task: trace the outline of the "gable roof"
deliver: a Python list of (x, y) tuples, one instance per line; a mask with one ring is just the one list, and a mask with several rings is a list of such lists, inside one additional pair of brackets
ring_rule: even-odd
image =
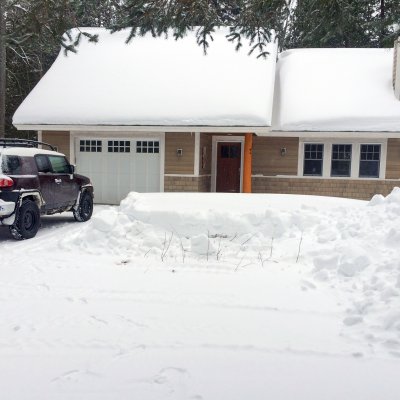
[(273, 130), (282, 131), (400, 131), (400, 102), (395, 98), (392, 83), (393, 49), (331, 49), (299, 49), (286, 51), (281, 54), (277, 66), (274, 105)]
[(255, 54), (248, 56), (248, 44), (236, 52), (234, 44), (225, 39), (228, 29), (218, 29), (213, 35), (214, 39), (205, 56), (201, 47), (196, 44), (194, 32), (190, 32), (185, 38), (175, 41), (172, 36), (155, 38), (150, 35), (134, 38), (129, 44), (125, 43), (129, 33), (127, 29), (113, 34), (102, 28), (81, 28), (81, 30), (99, 35), (99, 42), (95, 44), (83, 38), (76, 55), (71, 53), (66, 56), (62, 50), (53, 65), (17, 110), (13, 119), (14, 126), (24, 129), (24, 125), (98, 125), (159, 126), (271, 126), (272, 106), (277, 44), (272, 42), (268, 48), (270, 55), (267, 59), (257, 59)]

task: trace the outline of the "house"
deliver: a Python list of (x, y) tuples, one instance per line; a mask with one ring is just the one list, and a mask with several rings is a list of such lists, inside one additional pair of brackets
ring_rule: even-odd
[[(400, 77), (400, 52), (393, 54), (393, 49), (300, 49), (286, 51), (280, 54), (276, 75), (272, 135), (277, 140), (287, 140), (282, 150), (282, 160), (287, 159), (281, 169), (266, 173), (263, 166), (253, 167), (253, 190), (259, 192), (292, 193), (336, 196), (360, 199), (369, 199), (376, 193), (388, 194), (394, 187), (400, 184), (400, 105), (399, 97)], [(259, 142), (268, 142), (270, 138), (259, 138)]]
[(154, 38), (150, 35), (136, 38), (126, 45), (128, 30), (111, 34), (103, 29), (83, 28), (100, 37), (96, 45), (84, 38), (78, 49), (78, 53), (65, 56), (62, 50), (50, 69), (17, 110), (12, 123), (20, 130), (37, 130), (40, 140), (51, 143), (67, 155), (81, 173), (91, 177), (94, 184), (96, 201), (102, 203), (118, 203), (130, 191), (148, 192), (167, 191), (227, 191), (238, 192), (251, 190), (251, 142), (253, 134), (266, 135), (271, 129), (273, 92), (277, 46), (274, 42), (267, 47), (271, 57), (265, 59), (248, 56), (249, 47), (244, 46), (238, 53), (234, 44), (226, 40), (227, 29), (217, 29), (206, 57), (197, 45), (194, 32), (177, 41), (172, 38)]
[(77, 165), (77, 171), (92, 177), (98, 203), (117, 203), (130, 191), (204, 191), (292, 193), (339, 196), (368, 199), (375, 193), (386, 194), (400, 184), (400, 102), (394, 95), (400, 91), (400, 75), (393, 63), (393, 49), (301, 49), (282, 52), (276, 62), (277, 44), (269, 44), (270, 55), (266, 60), (247, 55), (249, 47), (236, 52), (234, 45), (226, 40), (226, 28), (217, 30), (206, 57), (196, 44), (193, 32), (183, 39), (143, 37), (136, 38), (129, 44), (124, 44), (129, 32), (123, 31), (112, 34), (102, 29), (90, 28), (91, 33), (99, 33), (99, 42), (94, 44), (84, 40), (80, 45), (78, 53), (66, 56), (61, 52), (54, 64), (15, 113), (13, 123), (18, 129), (38, 130), (40, 140), (54, 144)]

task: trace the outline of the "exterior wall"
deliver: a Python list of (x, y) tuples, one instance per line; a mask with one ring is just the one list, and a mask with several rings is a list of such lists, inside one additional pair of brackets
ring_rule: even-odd
[(164, 191), (167, 192), (210, 192), (211, 184), (211, 175), (203, 175), (198, 177), (171, 176), (165, 176), (164, 183)]
[(386, 175), (386, 179), (400, 179), (400, 139), (388, 139), (387, 150), (387, 156)]
[[(388, 195), (395, 186), (400, 186), (400, 139), (388, 139), (387, 150), (386, 180), (369, 179), (333, 179), (297, 177), (299, 137), (261, 137), (253, 136), (252, 192), (256, 193), (276, 193), (299, 194), (344, 197), (367, 200), (377, 193)], [(165, 165), (164, 188), (165, 192), (211, 192), (212, 137), (212, 133), (201, 133), (199, 151), (199, 176), (194, 176), (194, 169), (195, 133), (166, 133), (165, 138)], [(55, 146), (70, 159), (70, 131), (42, 131), (42, 140)], [(183, 151), (183, 155), (178, 157), (175, 151), (180, 147)], [(281, 148), (286, 148), (286, 154), (282, 157)], [(287, 174), (289, 177), (280, 177)]]
[[(165, 174), (178, 174), (187, 175), (194, 174), (194, 160), (195, 138), (195, 133), (166, 133), (165, 138)], [(177, 149), (182, 149), (182, 156), (177, 156)]]
[(66, 155), (69, 160), (70, 158), (70, 131), (42, 131), (42, 141), (50, 144), (57, 147), (58, 151)]
[[(274, 176), (279, 175), (297, 175), (298, 161), (299, 138), (293, 137), (259, 137), (255, 136), (253, 139), (253, 148), (252, 153), (253, 157), (252, 166), (252, 174), (255, 175)], [(286, 148), (286, 154), (281, 156), (281, 149)]]
[(378, 194), (388, 195), (395, 186), (400, 186), (400, 180), (382, 180), (374, 179), (370, 180), (338, 179), (302, 178), (252, 177), (253, 193), (274, 193), (297, 194), (315, 195), (351, 198), (365, 200), (371, 199), (373, 195)]

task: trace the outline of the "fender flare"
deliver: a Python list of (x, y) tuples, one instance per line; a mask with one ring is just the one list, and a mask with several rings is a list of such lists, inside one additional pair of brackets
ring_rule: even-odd
[(72, 209), (77, 210), (79, 206), (80, 200), (81, 197), (84, 192), (87, 191), (91, 192), (91, 194), (94, 198), (93, 191), (93, 185), (91, 184), (84, 184), (86, 185), (82, 185), (79, 191), (78, 196), (76, 200), (75, 204), (72, 208)]
[(3, 224), (5, 219), (8, 222), (4, 224), (11, 226), (15, 224), (17, 219), (18, 213), (24, 199), (25, 198), (29, 197), (33, 198), (39, 209), (40, 210), (41, 208), (45, 203), (41, 193), (39, 191), (33, 190), (21, 190), (19, 194), (18, 200), (16, 202), (15, 208), (13, 212), (8, 216), (3, 219)]

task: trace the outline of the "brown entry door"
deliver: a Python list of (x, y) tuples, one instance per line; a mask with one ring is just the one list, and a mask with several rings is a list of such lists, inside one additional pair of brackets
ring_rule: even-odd
[(241, 156), (241, 143), (233, 142), (234, 143), (223, 142), (219, 142), (217, 149), (217, 168), (216, 191), (219, 192), (240, 192), (240, 178)]

